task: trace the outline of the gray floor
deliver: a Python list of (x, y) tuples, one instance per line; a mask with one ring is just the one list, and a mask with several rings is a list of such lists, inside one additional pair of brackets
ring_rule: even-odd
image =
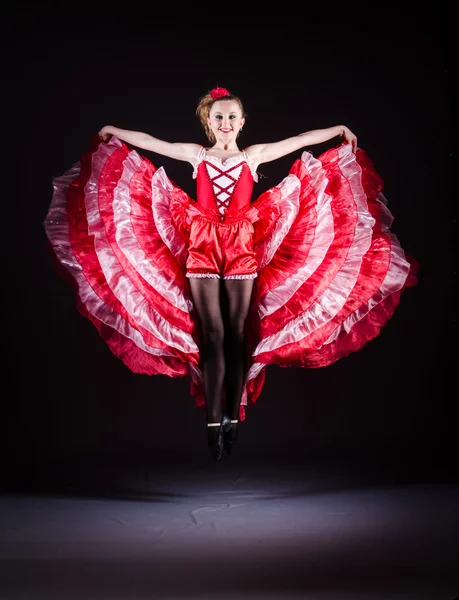
[(64, 490), (35, 492), (11, 491), (0, 498), (1, 540), (1, 600), (89, 600), (235, 598), (335, 600), (453, 600), (459, 597), (459, 485), (413, 477), (411, 482), (387, 472), (371, 473), (370, 465), (348, 466), (321, 461), (299, 464), (258, 460), (248, 464), (236, 456), (216, 464), (206, 460), (159, 467), (108, 465), (74, 465)]

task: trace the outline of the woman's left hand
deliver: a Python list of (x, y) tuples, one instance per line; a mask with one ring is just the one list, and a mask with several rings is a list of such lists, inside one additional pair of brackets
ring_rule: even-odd
[(344, 127), (342, 132), (341, 137), (345, 143), (347, 143), (351, 144), (353, 154), (354, 153), (355, 154), (357, 147), (357, 138), (355, 134), (348, 128)]

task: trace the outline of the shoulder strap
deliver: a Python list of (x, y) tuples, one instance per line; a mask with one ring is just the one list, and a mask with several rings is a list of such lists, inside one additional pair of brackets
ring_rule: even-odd
[(258, 182), (258, 176), (257, 172), (253, 169), (252, 163), (245, 149), (243, 149), (243, 155), (246, 160), (250, 170), (253, 178), (255, 182)]
[(194, 180), (197, 176), (198, 168), (200, 164), (204, 159), (206, 154), (206, 148), (202, 146), (201, 147), (196, 158), (194, 167), (193, 172), (193, 178)]

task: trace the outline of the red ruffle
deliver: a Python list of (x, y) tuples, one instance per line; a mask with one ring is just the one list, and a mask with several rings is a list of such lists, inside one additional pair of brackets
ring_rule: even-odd
[[(404, 288), (417, 284), (418, 262), (405, 255), (389, 229), (392, 218), (382, 198), (383, 181), (366, 153), (360, 149), (354, 157), (342, 144), (316, 159), (306, 153), (293, 163), (286, 180), (265, 192), (242, 210), (254, 224), (254, 246), (261, 266), (254, 284), (253, 299), (246, 325), (250, 361), (239, 419), (245, 419), (245, 406), (255, 402), (262, 391), (267, 364), (314, 368), (323, 367), (359, 349), (377, 335), (395, 311)], [(115, 138), (105, 145), (98, 137), (79, 163), (55, 181), (55, 193), (44, 225), (58, 264), (78, 292), (78, 310), (92, 322), (113, 353), (135, 373), (190, 376), (190, 392), (198, 406), (205, 406), (199, 351), (199, 324), (192, 306), (190, 290), (184, 267), (191, 222), (198, 204), (145, 158)]]

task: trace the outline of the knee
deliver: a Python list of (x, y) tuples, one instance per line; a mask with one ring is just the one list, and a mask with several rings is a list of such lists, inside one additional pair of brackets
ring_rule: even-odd
[(236, 318), (231, 320), (230, 330), (230, 334), (231, 340), (233, 344), (240, 344), (244, 342), (245, 334), (245, 320), (241, 320), (240, 318)]
[(209, 351), (218, 351), (223, 348), (224, 340), (224, 327), (212, 327), (210, 328), (204, 328), (201, 335), (202, 339), (201, 340), (202, 346)]

